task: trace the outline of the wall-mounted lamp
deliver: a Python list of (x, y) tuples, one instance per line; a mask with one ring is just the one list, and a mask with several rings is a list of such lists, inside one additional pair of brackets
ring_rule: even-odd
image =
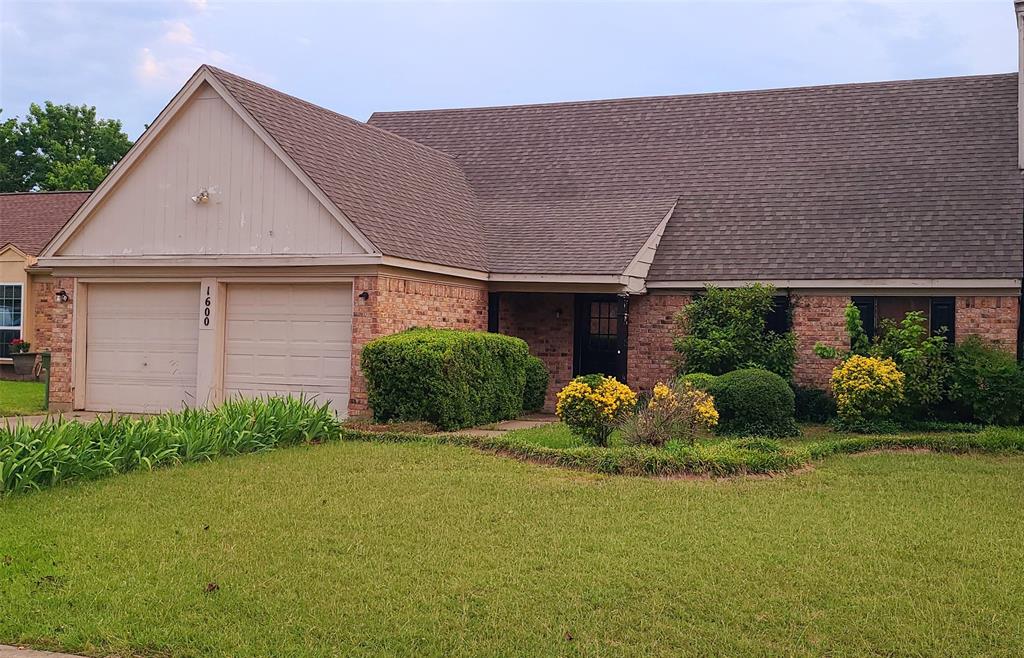
[(192, 202), (196, 204), (204, 204), (208, 203), (210, 197), (209, 190), (203, 189), (194, 196), (191, 197)]
[(358, 296), (358, 298), (366, 302), (369, 298), (369, 293), (366, 291), (362, 291)]
[(560, 308), (555, 311), (555, 318), (557, 319), (561, 319), (562, 314), (562, 310)]
[(69, 302), (69, 296), (64, 289), (59, 289), (54, 294), (54, 298), (57, 303), (62, 304)]

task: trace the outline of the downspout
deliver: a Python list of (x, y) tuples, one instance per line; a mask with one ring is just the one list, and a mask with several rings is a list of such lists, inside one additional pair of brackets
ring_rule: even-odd
[[(1019, 169), (1024, 171), (1024, 0), (1014, 0), (1015, 17), (1018, 35), (1018, 106), (1017, 111), (1018, 117), (1018, 161)], [(1019, 298), (1018, 311), (1018, 328), (1017, 351), (1018, 360), (1024, 359), (1024, 276), (1022, 276), (1022, 285)], [(1022, 248), (1021, 259), (1022, 273), (1024, 273), (1024, 248)], [(1024, 232), (1024, 213), (1022, 213), (1021, 221)]]

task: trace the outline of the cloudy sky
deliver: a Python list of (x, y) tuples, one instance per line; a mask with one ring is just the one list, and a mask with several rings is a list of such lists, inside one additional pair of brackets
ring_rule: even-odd
[(197, 0), (158, 2), (21, 1), (0, 0), (0, 103), (4, 116), (23, 114), (30, 102), (47, 100), (95, 105), (102, 116), (122, 119), (129, 135), (137, 136), (201, 62), (211, 63), (362, 120), (372, 111), (524, 103), (1004, 72), (1016, 68), (1016, 39), (1011, 0), (897, 2), (875, 1), (763, 2), (660, 2), (656, 3), (566, 2), (272, 2)]

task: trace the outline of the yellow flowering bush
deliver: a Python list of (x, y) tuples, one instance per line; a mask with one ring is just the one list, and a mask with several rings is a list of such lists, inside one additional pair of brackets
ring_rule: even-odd
[(848, 427), (853, 428), (871, 425), (887, 419), (904, 399), (905, 377), (892, 359), (852, 355), (833, 370), (831, 381), (834, 395), (836, 399), (839, 418)]
[(637, 400), (636, 393), (613, 377), (591, 375), (575, 378), (557, 394), (556, 413), (572, 432), (588, 444), (605, 446), (612, 431), (623, 416), (635, 407)]
[(638, 410), (626, 417), (621, 426), (624, 440), (629, 443), (645, 444), (660, 447), (670, 440), (681, 440), (693, 444), (699, 429), (710, 430), (718, 424), (719, 416), (712, 396), (686, 382), (679, 382), (673, 387), (660, 382), (654, 387), (650, 401), (646, 407)]

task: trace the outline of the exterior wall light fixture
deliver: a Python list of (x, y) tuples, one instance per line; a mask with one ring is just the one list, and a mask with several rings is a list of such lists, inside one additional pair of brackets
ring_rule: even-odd
[(66, 304), (69, 300), (69, 296), (64, 289), (59, 289), (54, 294), (54, 298), (56, 302), (60, 304)]

